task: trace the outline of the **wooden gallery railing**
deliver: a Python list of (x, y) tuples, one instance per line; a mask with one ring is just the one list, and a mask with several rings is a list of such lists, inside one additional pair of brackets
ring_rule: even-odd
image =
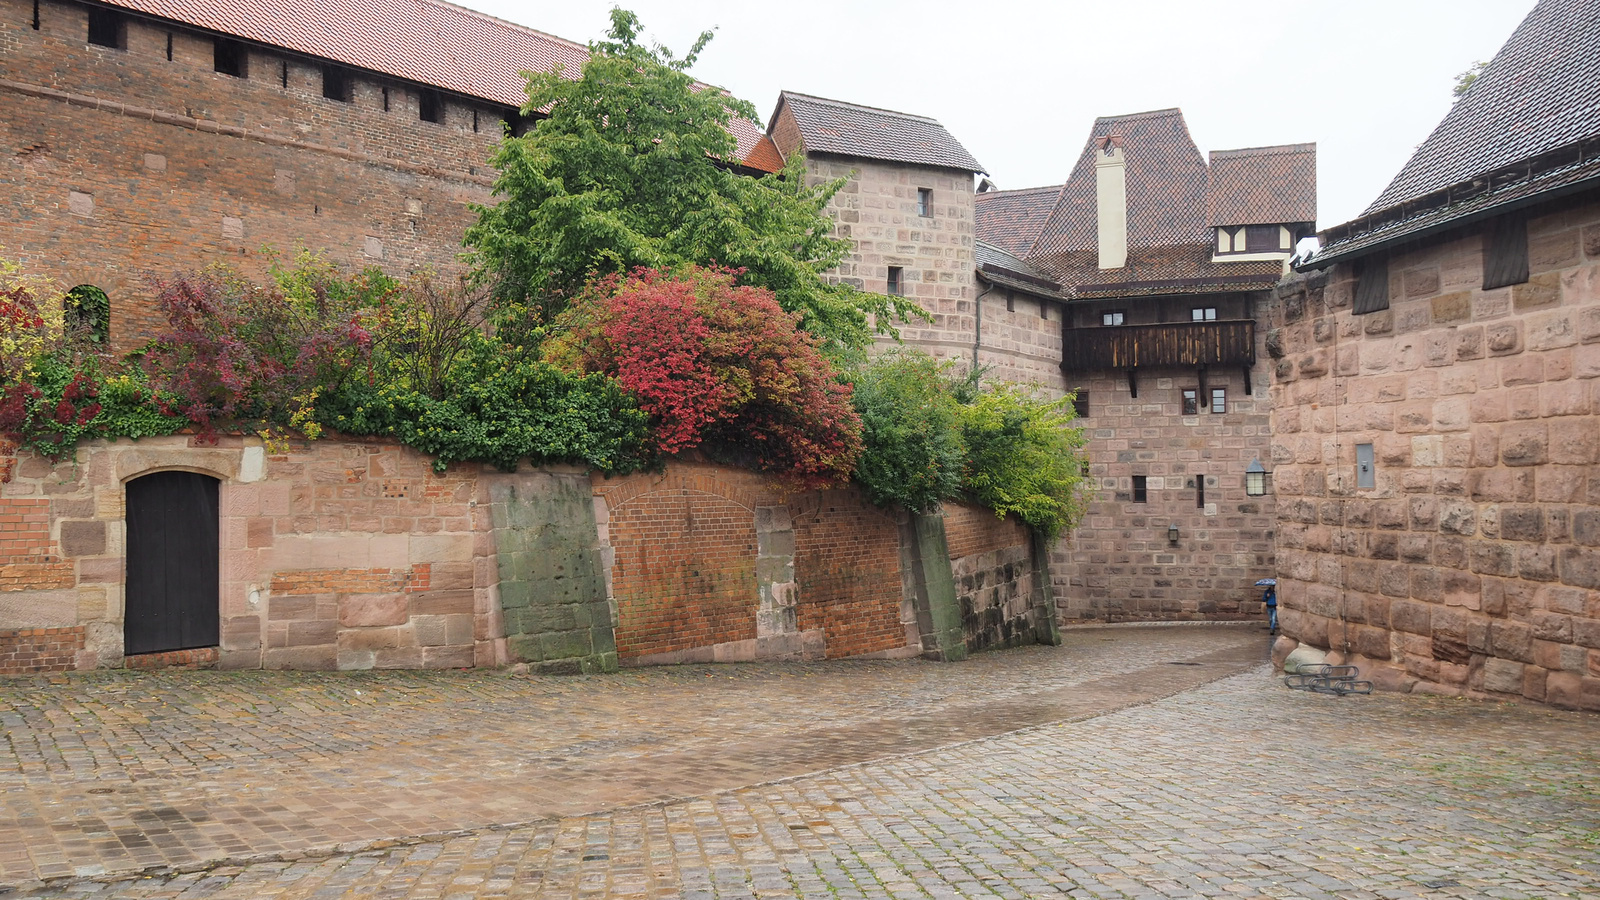
[(1254, 320), (1189, 322), (1151, 325), (1127, 325), (1063, 329), (1063, 369), (1070, 371), (1101, 369), (1128, 369), (1159, 366), (1208, 366), (1227, 365), (1252, 366), (1255, 360)]

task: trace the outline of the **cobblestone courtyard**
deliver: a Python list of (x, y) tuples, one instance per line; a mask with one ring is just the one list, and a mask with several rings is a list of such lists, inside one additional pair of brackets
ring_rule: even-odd
[(1425, 696), (1322, 697), (1285, 690), (1264, 664), (1268, 637), (1253, 627), (1071, 629), (1063, 646), (983, 654), (963, 664), (888, 662), (669, 668), (577, 679), (530, 678), (500, 673), (98, 673), (0, 682), (0, 895), (34, 897), (240, 898), (755, 897), (1600, 897), (1600, 716)]

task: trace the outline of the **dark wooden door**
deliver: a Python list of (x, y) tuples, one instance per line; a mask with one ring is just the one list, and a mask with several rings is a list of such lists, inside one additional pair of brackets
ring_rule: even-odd
[(158, 472), (132, 480), (126, 486), (127, 562), (125, 618), (125, 654), (136, 654), (216, 646), (219, 634), (219, 565), (218, 480), (206, 476), (187, 472)]

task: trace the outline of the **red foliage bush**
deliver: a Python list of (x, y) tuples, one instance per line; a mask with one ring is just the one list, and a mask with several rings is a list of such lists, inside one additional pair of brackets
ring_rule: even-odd
[(681, 275), (659, 270), (637, 270), (625, 277), (612, 275), (589, 286), (557, 321), (558, 336), (546, 343), (547, 360), (578, 371), (611, 375), (636, 397), (651, 419), (657, 450), (671, 454), (702, 446), (712, 455), (779, 475), (803, 488), (825, 487), (847, 482), (861, 450), (861, 422), (850, 401), (850, 387), (839, 382), (813, 337), (797, 327), (798, 317), (783, 311), (769, 290), (735, 285), (737, 271), (692, 267)]

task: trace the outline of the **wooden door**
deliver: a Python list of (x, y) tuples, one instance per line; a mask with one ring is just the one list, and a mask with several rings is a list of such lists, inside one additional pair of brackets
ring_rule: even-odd
[(127, 562), (125, 617), (125, 654), (137, 654), (215, 646), (219, 643), (219, 480), (190, 472), (158, 472), (129, 481), (126, 488)]

